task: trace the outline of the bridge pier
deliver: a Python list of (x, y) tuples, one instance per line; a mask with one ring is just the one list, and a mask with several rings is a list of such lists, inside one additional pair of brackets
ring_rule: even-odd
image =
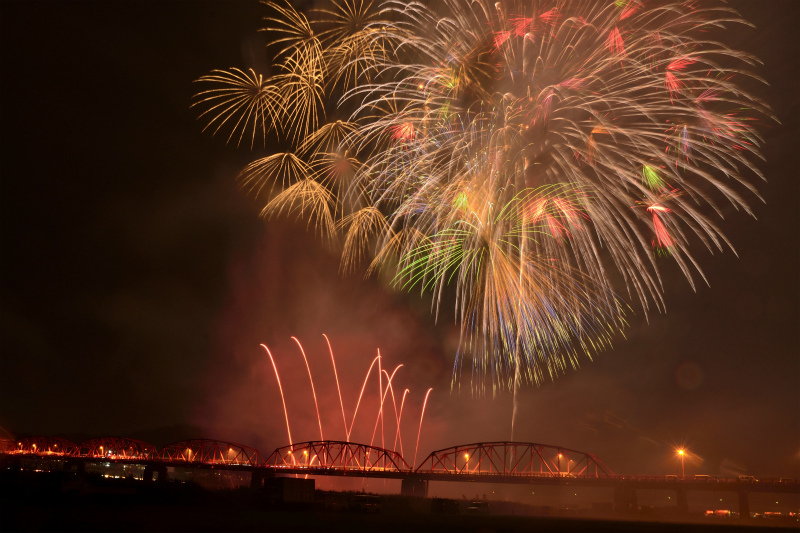
[(159, 483), (166, 483), (167, 479), (167, 467), (163, 465), (148, 464), (145, 467), (143, 474), (143, 481), (147, 483), (151, 483), (155, 481)]
[(251, 475), (251, 483), (250, 487), (253, 489), (260, 489), (264, 487), (265, 483), (265, 479), (275, 478), (275, 474), (274, 471), (262, 468), (253, 471)]
[(63, 471), (76, 472), (80, 475), (83, 475), (85, 472), (85, 461), (73, 459), (69, 459), (64, 462)]
[(622, 513), (634, 512), (638, 510), (638, 503), (636, 493), (636, 489), (619, 483), (614, 489), (614, 507), (616, 512), (624, 512)]
[(687, 515), (689, 511), (688, 506), (687, 494), (687, 490), (679, 487), (676, 491), (676, 498), (677, 510), (680, 515)]
[(428, 486), (430, 481), (416, 477), (407, 477), (402, 479), (401, 486), (401, 495), (426, 498), (428, 494)]
[(749, 493), (745, 490), (738, 490), (738, 509), (740, 518), (750, 518)]

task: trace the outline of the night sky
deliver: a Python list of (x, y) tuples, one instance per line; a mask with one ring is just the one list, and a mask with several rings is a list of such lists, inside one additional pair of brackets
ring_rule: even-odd
[[(204, 133), (191, 105), (196, 79), (214, 68), (242, 67), (268, 71), (267, 34), (257, 32), (266, 9), (254, 1), (25, 2), (0, 3), (0, 131), (2, 138), (0, 161), (0, 426), (11, 435), (50, 434), (76, 439), (107, 434), (169, 439), (205, 436), (256, 446), (264, 453), (289, 442), (272, 367), (258, 343), (267, 343), (275, 356), (287, 394), (294, 441), (318, 439), (319, 432), (305, 366), (292, 336), (303, 342), (314, 375), (327, 438), (344, 438), (336, 388), (323, 332), (332, 340), (346, 406), (351, 412), (369, 363), (380, 348), (387, 366), (406, 365), (396, 374), (398, 387), (411, 389), (402, 426), (406, 458), (411, 462), (422, 400), (428, 387), (433, 387), (420, 438), (419, 460), (432, 450), (472, 442), (510, 439), (512, 395), (477, 397), (449, 389), (458, 330), (448, 309), (435, 324), (428, 300), (391, 290), (383, 280), (339, 276), (337, 255), (296, 220), (261, 221), (255, 203), (238, 190), (233, 178), (256, 155)], [(720, 225), (739, 253), (697, 253), (711, 286), (700, 283), (695, 293), (676, 269), (665, 268), (667, 314), (631, 317), (627, 339), (558, 380), (521, 393), (514, 440), (553, 444), (596, 454), (618, 473), (661, 474), (676, 472), (675, 446), (687, 446), (693, 458), (687, 473), (800, 477), (800, 229), (798, 177), (800, 66), (800, 3), (790, 0), (729, 2), (757, 27), (731, 30), (725, 43), (756, 55), (765, 63), (759, 72), (770, 84), (747, 86), (773, 107), (781, 123), (764, 122), (767, 182), (757, 186), (767, 203), (751, 197), (757, 219), (728, 208)], [(353, 440), (369, 440), (376, 411), (367, 405)]]

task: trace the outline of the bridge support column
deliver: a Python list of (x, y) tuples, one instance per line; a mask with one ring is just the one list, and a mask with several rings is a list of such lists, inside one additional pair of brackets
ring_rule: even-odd
[(271, 479), (275, 477), (274, 471), (261, 468), (253, 471), (251, 475), (251, 483), (250, 487), (253, 489), (260, 489), (264, 487), (265, 483), (265, 479)]
[(750, 518), (749, 493), (745, 490), (738, 490), (738, 509), (740, 518)]
[(167, 479), (167, 467), (162, 465), (158, 465), (148, 464), (145, 468), (143, 474), (143, 480), (147, 483), (151, 483), (155, 481), (159, 483), (166, 483)]
[(64, 471), (72, 472), (76, 472), (80, 475), (85, 474), (85, 462), (81, 460), (69, 459), (65, 461), (63, 468)]
[(676, 489), (676, 498), (677, 510), (680, 515), (687, 515), (689, 511), (688, 508), (687, 491), (684, 489), (678, 488), (680, 489)]
[(624, 512), (622, 513), (634, 512), (638, 510), (638, 503), (635, 488), (629, 487), (619, 483), (614, 490), (614, 506), (616, 512)]
[(428, 488), (429, 482), (428, 480), (415, 477), (407, 477), (402, 479), (401, 486), (401, 495), (426, 498), (428, 494)]

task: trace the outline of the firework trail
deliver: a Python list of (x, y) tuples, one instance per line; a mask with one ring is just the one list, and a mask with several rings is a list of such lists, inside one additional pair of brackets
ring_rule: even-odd
[(313, 381), (313, 379), (307, 357), (306, 356), (305, 351), (300, 342), (296, 337), (292, 336), (291, 339), (294, 340), (301, 352), (309, 377), (315, 408), (317, 416), (320, 433), (320, 441), (325, 441), (323, 433), (322, 424), (316, 392)]
[(335, 360), (332, 347), (329, 339), (327, 335), (323, 334), (330, 354), (336, 383), (337, 387), (338, 396), (339, 398), (343, 421), (343, 425), (345, 432), (346, 438), (349, 442), (349, 433), (346, 420), (344, 408), (344, 404), (341, 393), (341, 389), (338, 374), (336, 367)]
[(605, 348), (625, 324), (626, 299), (646, 312), (663, 309), (662, 262), (674, 262), (693, 287), (698, 276), (705, 281), (694, 250), (733, 248), (714, 222), (728, 205), (752, 214), (748, 202), (761, 198), (749, 180), (764, 177), (757, 168), (762, 140), (755, 127), (759, 119), (774, 118), (768, 107), (741, 87), (758, 60), (717, 41), (724, 29), (747, 23), (723, 2), (682, 0), (495, 0), (415, 2), (340, 0), (303, 14), (287, 3), (266, 2), (265, 30), (273, 36), (276, 53), (273, 77), (234, 68), (202, 76), (195, 103), (208, 130), (252, 147), (276, 135), (292, 150), (264, 155), (243, 168), (239, 185), (264, 203), (262, 217), (303, 216), (322, 235), (342, 243), (342, 271), (355, 270), (368, 260), (367, 275), (379, 269), (393, 270), (396, 286), (430, 293), (435, 314), (452, 296), (462, 336), (453, 379), (460, 386), (464, 360), (471, 360), (471, 388), (483, 391), (487, 380), (502, 390), (554, 378)]
[[(378, 354), (372, 361), (369, 367), (363, 382), (362, 386), (354, 411), (351, 423), (347, 431), (347, 437), (349, 441), (349, 439), (353, 429), (358, 411), (360, 406), (369, 377), (370, 374), (376, 362), (380, 362), (380, 354)], [(379, 381), (379, 388), (382, 389), (382, 386)], [(382, 410), (382, 404), (381, 407)]]
[(381, 448), (385, 447), (384, 437), (383, 418), (383, 408), (388, 394), (391, 392), (392, 404), (394, 405), (395, 413), (395, 421), (397, 425), (399, 429), (399, 418), (396, 407), (396, 401), (393, 390), (392, 381), (397, 371), (404, 365), (400, 364), (394, 370), (390, 376), (386, 370), (382, 370), (381, 373), (386, 376), (387, 381), (387, 385), (384, 389), (380, 384), (381, 391), (378, 415), (375, 424), (370, 442), (370, 446), (373, 445), (379, 422), (381, 423), (382, 435)]
[(429, 396), (433, 389), (429, 388), (426, 392), (422, 407), (420, 418), (418, 433), (415, 449), (414, 460), (413, 464), (417, 466), (417, 454), (419, 445), (419, 441), (421, 433), (422, 424), (424, 416), (425, 409), (427, 402)]
[(279, 389), (280, 393), (285, 416), (285, 418), (287, 429), (287, 433), (289, 440), (290, 445), (294, 444), (293, 443), (290, 430), (288, 412), (286, 407), (286, 403), (278, 371), (272, 354), (267, 346), (263, 344), (259, 344), (265, 351), (269, 357), (271, 363), (275, 374)]
[[(410, 391), (407, 387), (402, 394), (399, 410), (397, 404), (397, 397), (394, 392), (396, 374), (405, 365), (397, 364), (391, 373), (381, 367), (382, 356), (379, 351), (377, 356), (372, 359), (363, 382), (361, 389), (353, 410), (351, 421), (349, 427), (344, 412), (344, 402), (340, 400), (343, 416), (344, 428), (346, 441), (350, 442), (359, 409), (362, 405), (370, 376), (374, 367), (378, 367), (378, 380), (379, 387), (377, 396), (371, 398), (370, 404), (376, 404), (376, 416), (368, 446), (373, 446), (377, 437), (377, 429), (381, 425), (381, 448), (385, 448), (384, 408), (391, 409), (394, 413), (395, 435), (392, 444), (392, 448), (395, 452), (399, 441), (402, 456), (402, 437), (401, 424), (404, 405)], [(290, 447), (294, 445), (290, 428), (288, 407), (277, 365), (270, 349), (264, 344), (260, 344), (266, 353), (271, 363), (281, 397), (283, 407)], [(324, 441), (323, 430), (323, 425), (310, 365), (300, 340), (295, 337), (290, 337), (297, 345), (304, 357), (304, 363), (308, 373), (319, 426), (320, 441)], [(418, 432), (418, 439), (421, 431), (427, 399), (433, 389), (429, 388), (426, 393), (420, 417)], [(331, 344), (329, 338), (323, 333), (332, 361), (335, 361)], [(337, 391), (341, 391), (339, 380), (334, 371), (334, 378), (336, 382)], [(317, 457), (305, 457), (305, 460), (312, 461)], [(370, 426), (364, 426), (367, 431)]]

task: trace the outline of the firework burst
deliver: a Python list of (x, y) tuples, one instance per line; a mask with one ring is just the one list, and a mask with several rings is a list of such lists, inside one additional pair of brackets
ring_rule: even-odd
[(730, 244), (714, 223), (726, 203), (750, 213), (748, 202), (760, 198), (749, 179), (762, 176), (754, 162), (761, 158), (756, 120), (773, 117), (767, 106), (739, 86), (758, 61), (715, 40), (714, 32), (743, 21), (723, 3), (663, 0), (473, 1), (444, 0), (428, 4), (388, 1), (340, 0), (304, 15), (287, 3), (265, 2), (267, 29), (275, 35), (277, 73), (270, 79), (236, 69), (216, 71), (197, 80), (203, 85), (195, 104), (213, 132), (228, 131), (228, 140), (265, 140), (268, 134), (282, 136), (294, 145), (293, 153), (270, 154), (250, 164), (239, 176), (243, 188), (256, 194), (271, 190), (263, 216), (292, 212), (308, 218), (322, 234), (343, 241), (342, 270), (357, 269), (369, 254), (373, 258), (366, 272), (393, 268), (397, 286), (430, 292), (437, 314), (446, 292), (455, 294), (455, 313), (463, 335), (453, 379), (458, 383), (464, 359), (472, 361), (473, 388), (482, 389), (488, 375), (497, 387), (510, 388), (521, 379), (535, 384), (556, 376), (605, 347), (625, 323), (623, 298), (634, 300), (645, 311), (664, 308), (660, 261), (675, 261), (691, 284), (701, 272), (692, 247), (719, 251)]

